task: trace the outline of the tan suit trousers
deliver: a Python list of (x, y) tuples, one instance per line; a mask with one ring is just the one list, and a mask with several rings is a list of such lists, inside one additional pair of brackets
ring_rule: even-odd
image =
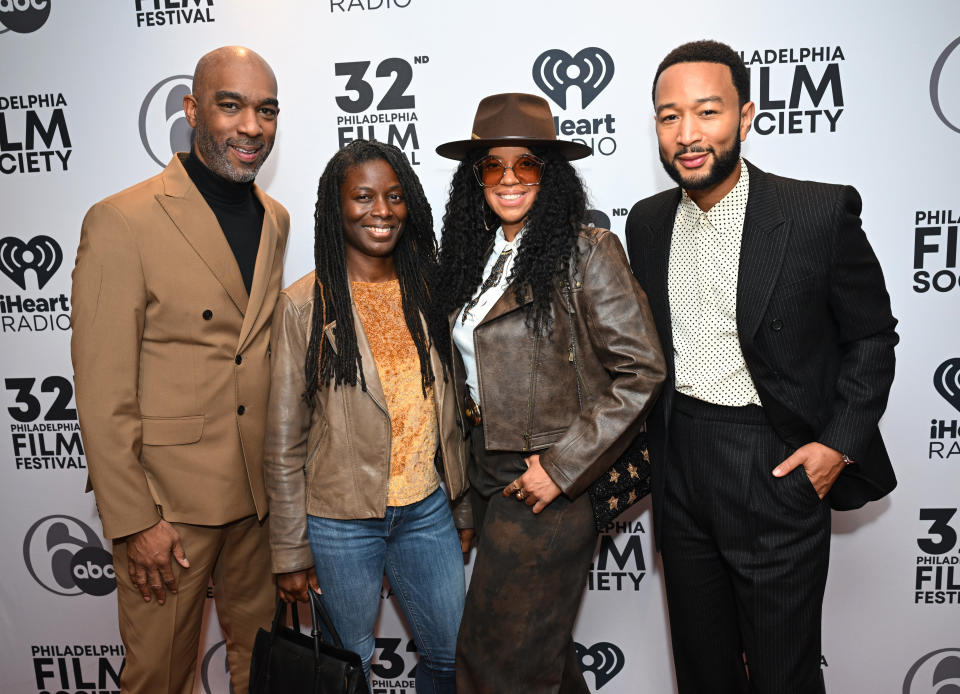
[(121, 676), (121, 689), (126, 694), (193, 694), (200, 636), (208, 585), (212, 582), (218, 620), (226, 638), (227, 657), (234, 694), (247, 694), (251, 652), (257, 629), (262, 626), (269, 627), (275, 607), (276, 592), (270, 567), (267, 520), (261, 523), (253, 516), (222, 526), (200, 526), (173, 522), (191, 567), (184, 569), (171, 559), (179, 590), (175, 595), (167, 591), (165, 605), (158, 605), (155, 596), (147, 603), (128, 576), (126, 542), (114, 541), (114, 563), (118, 584), (119, 628), (126, 651), (126, 663)]

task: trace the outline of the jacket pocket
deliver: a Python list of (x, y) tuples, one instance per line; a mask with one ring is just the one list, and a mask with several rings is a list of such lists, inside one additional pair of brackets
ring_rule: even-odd
[(162, 445), (179, 445), (196, 443), (201, 439), (205, 420), (204, 415), (181, 417), (142, 417), (142, 444), (147, 445), (164, 446)]
[(535, 451), (544, 449), (557, 442), (565, 435), (567, 428), (553, 430), (538, 433), (530, 435), (530, 450)]

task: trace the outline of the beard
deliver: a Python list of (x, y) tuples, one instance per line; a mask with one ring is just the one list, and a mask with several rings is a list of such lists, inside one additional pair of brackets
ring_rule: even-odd
[[(203, 122), (198, 120), (194, 133), (194, 143), (197, 150), (210, 170), (223, 178), (236, 183), (247, 183), (252, 182), (272, 149), (272, 145), (265, 142), (246, 138), (229, 138), (222, 142), (218, 142), (214, 136), (205, 126)], [(235, 166), (230, 160), (227, 153), (230, 145), (245, 148), (255, 148), (260, 147), (258, 160), (249, 168)]]
[(715, 158), (713, 165), (707, 173), (697, 175), (693, 178), (685, 178), (679, 166), (673, 162), (669, 162), (664, 158), (662, 150), (659, 150), (660, 161), (668, 175), (680, 186), (686, 190), (704, 190), (710, 188), (724, 180), (732, 173), (739, 164), (741, 149), (741, 144), (738, 131), (734, 137), (734, 141), (730, 148), (718, 153), (712, 147), (692, 146), (678, 150), (674, 156), (674, 161), (680, 154), (695, 153), (712, 153)]

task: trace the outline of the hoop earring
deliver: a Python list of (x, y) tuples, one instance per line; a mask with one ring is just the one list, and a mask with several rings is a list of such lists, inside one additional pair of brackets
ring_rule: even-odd
[[(491, 229), (487, 221), (486, 209), (489, 207), (485, 201), (485, 197), (481, 197), (480, 201), (480, 205), (481, 219), (483, 223), (485, 230), (489, 232)], [(496, 226), (493, 227), (496, 228)]]

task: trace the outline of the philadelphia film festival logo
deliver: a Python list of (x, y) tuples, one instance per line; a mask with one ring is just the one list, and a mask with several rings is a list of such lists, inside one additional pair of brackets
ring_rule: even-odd
[(938, 293), (950, 292), (960, 287), (960, 271), (958, 271), (958, 229), (960, 229), (960, 212), (948, 208), (916, 210), (914, 226), (913, 289), (916, 293), (926, 293), (932, 290)]
[[(960, 461), (960, 417), (950, 419), (931, 418), (929, 437), (928, 452), (928, 460), (935, 460)], [(960, 358), (951, 358), (946, 360), (936, 368), (933, 378), (933, 385), (938, 394), (956, 410), (960, 413)]]
[(150, 89), (143, 100), (139, 115), (139, 131), (142, 144), (149, 157), (161, 167), (165, 167), (176, 152), (189, 151), (191, 143), (192, 129), (186, 119), (183, 106), (183, 97), (192, 92), (192, 75), (175, 75), (161, 80)]
[(915, 662), (908, 672), (903, 684), (902, 694), (960, 694), (960, 648), (943, 648), (928, 653)]
[(958, 536), (957, 508), (919, 508), (918, 518), (927, 528), (924, 536), (918, 537), (916, 541), (918, 549), (923, 553), (915, 558), (914, 604), (919, 605), (945, 605), (954, 610), (960, 603), (960, 555), (956, 552), (959, 547)]
[(587, 589), (591, 591), (608, 592), (637, 591), (641, 590), (641, 583), (646, 574), (645, 558), (643, 546), (645, 531), (642, 521), (636, 520), (619, 520), (608, 524), (607, 528), (599, 535), (597, 553), (587, 578)]
[(334, 75), (343, 79), (343, 92), (334, 98), (340, 113), (336, 119), (338, 149), (357, 139), (377, 140), (393, 145), (402, 150), (412, 165), (419, 165), (419, 138), (417, 126), (420, 119), (416, 109), (416, 95), (410, 91), (415, 74), (430, 63), (429, 55), (414, 55), (411, 60), (399, 57), (385, 58), (374, 65), (368, 60), (334, 63)]
[(98, 534), (81, 520), (66, 515), (49, 515), (35, 522), (26, 533), (23, 545), (23, 557), (28, 572), (39, 585), (56, 595), (71, 596), (85, 594), (97, 596), (107, 595), (116, 589), (116, 580), (111, 554), (105, 550)]
[(52, 0), (0, 0), (0, 34), (10, 31), (17, 33), (31, 33), (42, 27), (46, 22), (50, 14)]
[(418, 659), (415, 641), (405, 637), (376, 636), (373, 660), (371, 664), (371, 685), (373, 694), (412, 694), (415, 690), (416, 671)]
[(625, 664), (625, 657), (623, 651), (613, 643), (607, 642), (599, 642), (589, 647), (575, 642), (575, 648), (582, 672), (593, 674), (595, 679), (595, 687), (598, 691), (611, 681), (623, 668)]
[(137, 28), (158, 27), (168, 27), (186, 24), (204, 24), (214, 22), (213, 10), (214, 0), (134, 0), (134, 7)]
[(87, 642), (74, 640), (68, 643), (35, 643), (30, 645), (30, 658), (38, 694), (120, 694), (120, 674), (125, 663), (125, 648), (119, 643)]
[(749, 72), (752, 98), (757, 107), (752, 129), (760, 135), (822, 134), (836, 132), (839, 120), (844, 110), (844, 102), (840, 66), (845, 57), (841, 46), (809, 46), (740, 51), (740, 55)]
[(66, 111), (67, 101), (63, 93), (48, 92), (8, 95), (0, 95), (0, 175), (67, 172), (69, 159), (72, 153), (72, 143), (67, 123)]
[(201, 682), (203, 694), (234, 694), (234, 689), (230, 680), (225, 639), (209, 647), (201, 662)]
[[(547, 50), (534, 60), (532, 71), (533, 81), (542, 92), (562, 110), (568, 111), (570, 88), (576, 88), (580, 95), (580, 107), (582, 112), (590, 106), (611, 82), (615, 71), (614, 61), (607, 51), (598, 47), (586, 47), (571, 56), (567, 51), (558, 48)], [(569, 117), (553, 116), (558, 137), (570, 139), (590, 147), (594, 154), (609, 156), (616, 151), (615, 128), (616, 119), (612, 113), (599, 114), (591, 112), (574, 114), (582, 117)]]
[[(934, 110), (939, 119), (952, 131), (960, 133), (960, 102), (957, 98), (955, 89), (941, 89), (941, 84), (955, 85), (960, 74), (960, 60), (953, 60), (947, 70), (951, 74), (951, 79), (943, 80), (943, 74), (949, 60), (960, 44), (960, 36), (948, 45), (940, 55), (934, 65), (931, 75), (929, 88), (931, 101)], [(949, 108), (944, 109), (943, 97), (952, 98)]]

